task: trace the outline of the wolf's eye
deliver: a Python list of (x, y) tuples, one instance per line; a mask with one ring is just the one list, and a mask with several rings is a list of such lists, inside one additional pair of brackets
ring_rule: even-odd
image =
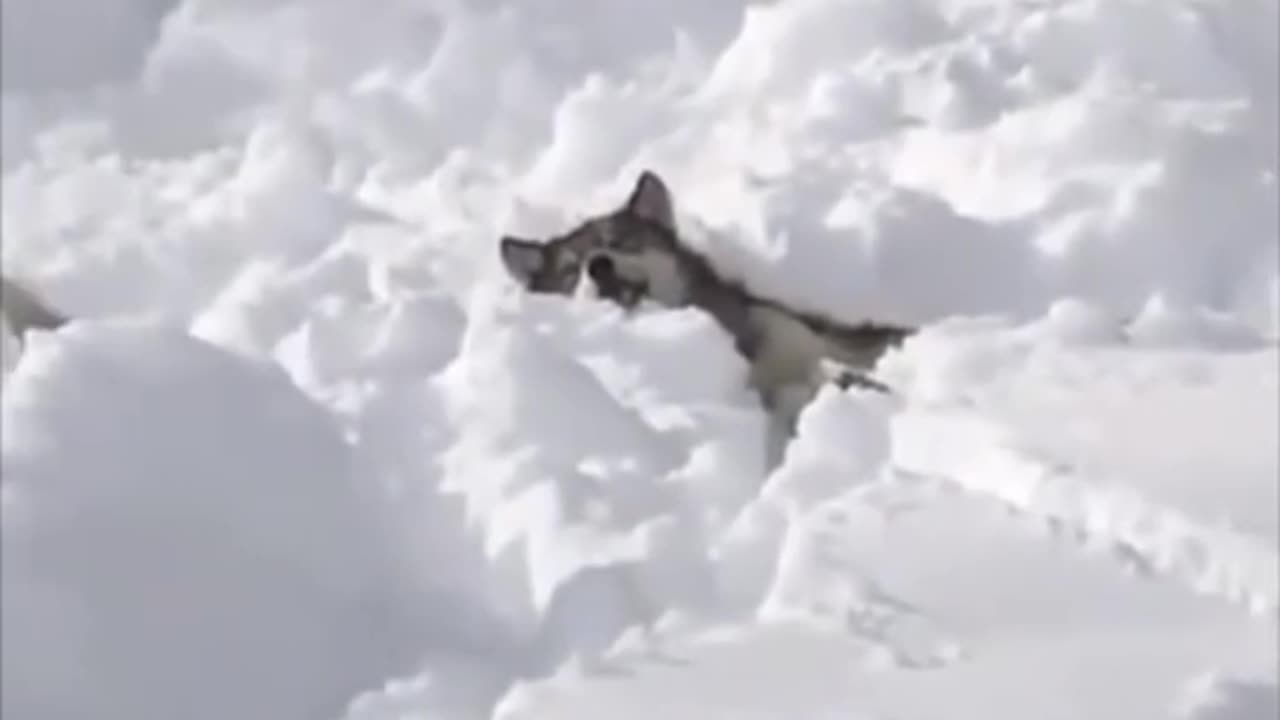
[(580, 265), (575, 258), (561, 258), (563, 260), (550, 269), (546, 276), (546, 283), (557, 292), (570, 293), (577, 284), (580, 272)]

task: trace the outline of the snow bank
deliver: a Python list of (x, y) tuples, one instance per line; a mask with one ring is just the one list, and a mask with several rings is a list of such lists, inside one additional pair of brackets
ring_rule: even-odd
[[(699, 406), (737, 401), (740, 415), (754, 411), (742, 387), (743, 369), (722, 333), (702, 316), (689, 312), (629, 325), (613, 308), (569, 306), (549, 298), (524, 298), (513, 305), (474, 312), (457, 358), (436, 380), (453, 442), (441, 455), (441, 491), (461, 496), (466, 519), (482, 536), (485, 553), (501, 574), (493, 599), (531, 639), (531, 662), (558, 662), (567, 654), (603, 651), (629, 626), (650, 623), (672, 606), (696, 601), (700, 593), (670, 579), (706, 562), (705, 551), (687, 542), (697, 539), (703, 504), (749, 495), (753, 475), (758, 478), (763, 457), (751, 464), (749, 452), (758, 447), (756, 436), (742, 432), (742, 425), (763, 435), (763, 424), (738, 421), (729, 407), (706, 413)], [(708, 360), (720, 355), (723, 365), (711, 382), (667, 382), (674, 360), (700, 346)], [(693, 458), (715, 443), (730, 443), (728, 453), (746, 455), (741, 478), (705, 477)], [(594, 630), (588, 617), (601, 611), (618, 615)], [(637, 352), (622, 357), (604, 351), (629, 346)], [(699, 487), (711, 479), (721, 487)]]
[(378, 498), (357, 482), (350, 450), (329, 418), (294, 389), (278, 369), (237, 358), (172, 330), (83, 325), (57, 337), (34, 337), (19, 368), (6, 381), (4, 411), (4, 714), (8, 717), (299, 717), (336, 714), (354, 693), (380, 680), (417, 653), (420, 631), (407, 612), (383, 531)]
[[(769, 716), (1140, 717), (1134, 708), (1206, 718), (1269, 702), (1267, 693), (1216, 681), (1217, 705), (1189, 677), (1251, 677), (1274, 660), (1276, 484), (1275, 340), (1280, 331), (1276, 4), (1259, 0), (1076, 0), (1015, 4), (970, 0), (786, 0), (770, 3), (598, 3), (123, 0), (87, 9), (66, 1), (3, 0), (4, 266), (81, 321), (23, 353), (4, 347), (5, 710), (23, 717), (444, 717), (638, 711), (655, 695), (694, 718), (714, 707)], [(619, 202), (642, 166), (667, 178), (688, 240), (761, 294), (848, 320), (871, 317), (926, 326), (878, 370), (900, 390), (894, 399), (829, 390), (806, 411), (782, 468), (764, 475), (764, 419), (728, 337), (699, 312), (646, 309), (630, 318), (591, 301), (520, 297), (502, 273), (495, 248), (502, 233), (546, 235)], [(688, 647), (691, 667), (663, 653)], [(703, 624), (730, 626), (708, 640)]]
[(1280, 710), (1280, 699), (1275, 682), (1225, 677), (1211, 674), (1196, 679), (1193, 683), (1189, 683), (1184, 696), (1176, 708), (1180, 717), (1193, 718), (1197, 720), (1248, 720), (1274, 717)]
[[(167, 15), (158, 32), (141, 88), (72, 112), (47, 107), (25, 86), (8, 86), (6, 107), (18, 122), (5, 124), (7, 156), (46, 161), (52, 151), (72, 157), (120, 151), (141, 159), (218, 148), (245, 154), (238, 184), (312, 195), (320, 186), (363, 197), (429, 228), (425, 237), (467, 237), (435, 250), (455, 258), (455, 272), (491, 262), (489, 245), (474, 240), (520, 229), (530, 203), (559, 215), (581, 213), (620, 192), (640, 165), (655, 166), (670, 177), (695, 238), (716, 229), (706, 247), (727, 266), (776, 296), (836, 314), (877, 314), (922, 321), (958, 313), (1004, 312), (1034, 318), (1065, 294), (1100, 303), (1122, 315), (1134, 315), (1153, 298), (1238, 314), (1256, 328), (1275, 329), (1276, 238), (1274, 34), (1260, 31), (1275, 8), (1246, 3), (1073, 2), (1013, 8), (977, 3), (806, 0), (771, 5), (696, 9), (669, 3), (636, 16), (625, 3), (605, 3), (585, 17), (548, 7), (499, 3), (482, 6), (394, 5), (374, 14), (333, 3), (281, 3), (254, 9), (223, 2), (183, 3)], [(330, 244), (335, 238), (310, 205), (265, 194), (276, 220), (249, 233), (254, 242)], [(31, 228), (22, 247), (39, 247), (52, 229)], [(23, 264), (62, 276), (34, 255)]]
[[(5, 0), (1, 6), (3, 33), (1, 37), (3, 73), (0, 77), (7, 92), (87, 91), (102, 85), (126, 84), (135, 79), (159, 33), (164, 15), (178, 3), (174, 0), (138, 0), (86, 5), (69, 0)], [(48, 42), (52, 38), (59, 38), (60, 42)]]

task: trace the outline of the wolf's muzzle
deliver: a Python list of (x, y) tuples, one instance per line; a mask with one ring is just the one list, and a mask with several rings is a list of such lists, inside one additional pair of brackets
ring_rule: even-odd
[(606, 254), (600, 254), (591, 258), (586, 265), (586, 271), (598, 294), (602, 298), (610, 300), (628, 308), (635, 306), (643, 296), (646, 290), (645, 283), (630, 280), (622, 276), (614, 259)]
[(587, 272), (589, 277), (599, 286), (618, 283), (617, 267), (612, 258), (606, 255), (597, 255), (590, 260), (587, 266)]

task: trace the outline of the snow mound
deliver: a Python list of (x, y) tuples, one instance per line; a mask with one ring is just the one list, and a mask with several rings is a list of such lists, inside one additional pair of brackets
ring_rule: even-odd
[[(3, 0), (3, 266), (76, 321), (3, 348), (4, 712), (34, 718), (607, 717), (670, 715), (1116, 719), (1237, 715), (1274, 707), (1274, 687), (1253, 681), (1275, 666), (1280, 321), (1278, 4), (1265, 0), (836, 0), (599, 2), (262, 0)], [(875, 369), (894, 395), (826, 389), (806, 411), (779, 468), (764, 463), (765, 418), (731, 339), (702, 312), (644, 307), (629, 315), (586, 298), (527, 297), (503, 274), (496, 243), (504, 233), (546, 237), (619, 203), (643, 167), (667, 179), (687, 241), (759, 295), (838, 319), (907, 322), (922, 330)]]
[(378, 500), (358, 484), (351, 453), (331, 419), (296, 390), (276, 367), (245, 360), (169, 329), (84, 324), (68, 332), (34, 338), (16, 372), (6, 381), (4, 411), (4, 714), (8, 717), (298, 717), (334, 714), (356, 693), (410, 659), (418, 630), (409, 620), (380, 523)]
[(1274, 717), (1280, 712), (1280, 697), (1275, 682), (1226, 677), (1210, 674), (1197, 679), (1189, 685), (1177, 709), (1180, 717), (1196, 720), (1261, 720)]

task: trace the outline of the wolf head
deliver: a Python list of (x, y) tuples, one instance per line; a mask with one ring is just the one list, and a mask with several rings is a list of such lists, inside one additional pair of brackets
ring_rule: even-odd
[(502, 260), (509, 274), (530, 292), (573, 295), (585, 278), (596, 295), (630, 309), (646, 298), (674, 307), (687, 303), (689, 280), (677, 234), (671, 196), (666, 184), (652, 171), (643, 171), (627, 201), (617, 210), (587, 220), (567, 233), (544, 241), (507, 237), (502, 238), (500, 248)]

